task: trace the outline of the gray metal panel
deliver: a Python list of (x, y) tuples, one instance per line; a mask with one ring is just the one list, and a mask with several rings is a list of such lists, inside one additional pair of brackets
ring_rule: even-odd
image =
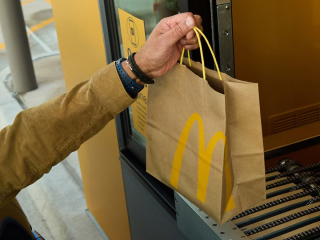
[(235, 77), (234, 60), (234, 54), (233, 37), (232, 16), (231, 3), (217, 6), (218, 26), (219, 41), (220, 63), (221, 71), (227, 74), (232, 77)]
[(231, 0), (216, 0), (216, 4), (219, 5), (230, 3), (231, 3)]
[(201, 211), (194, 205), (178, 193), (175, 193), (177, 216), (177, 223), (178, 227), (184, 234), (190, 240), (249, 240), (249, 239), (232, 221), (228, 221), (228, 222), (222, 225), (217, 224), (214, 220), (209, 217), (205, 213)]
[(104, 0), (98, 0), (99, 10), (100, 14), (100, 18), (103, 32), (104, 42), (105, 49), (107, 62), (109, 64), (113, 61), (112, 56), (112, 52), (110, 42), (110, 38), (109, 31), (107, 23), (106, 10), (105, 10), (106, 8)]
[(114, 7), (114, 1), (112, 0), (111, 1), (107, 0), (98, 0), (100, 15), (101, 23), (103, 32), (105, 49), (107, 61), (108, 64), (116, 60), (121, 56), (120, 52), (120, 48), (118, 36), (116, 19)]
[[(213, 2), (213, 0), (210, 0), (210, 7), (211, 27), (212, 43), (212, 48), (215, 55), (217, 55), (216, 49), (215, 32), (215, 26), (216, 28), (215, 20), (215, 16), (214, 12), (216, 8), (216, 7)], [(217, 68), (214, 63), (214, 68), (212, 69), (217, 70)]]
[(171, 210), (169, 210), (155, 194), (149, 190), (148, 186), (131, 170), (129, 166), (122, 162), (122, 171), (123, 175), (129, 220), (132, 240), (188, 240), (178, 229), (174, 215)]

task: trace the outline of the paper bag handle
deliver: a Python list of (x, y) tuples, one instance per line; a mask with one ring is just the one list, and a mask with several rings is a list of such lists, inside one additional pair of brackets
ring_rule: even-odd
[[(195, 32), (198, 39), (199, 46), (200, 50), (202, 65), (203, 75), (203, 79), (205, 79), (206, 81), (205, 66), (203, 54), (203, 51), (201, 41), (199, 34), (200, 33), (204, 38), (207, 43), (208, 46), (210, 50), (213, 57), (214, 62), (217, 69), (218, 75), (219, 75), (219, 79), (222, 80), (222, 78), (220, 70), (214, 53), (207, 38), (206, 37), (200, 29), (196, 27), (193, 28)], [(183, 61), (184, 51), (185, 53), (185, 48), (183, 48), (182, 54), (181, 56), (180, 63), (181, 65)], [(190, 52), (188, 49), (188, 55), (189, 65), (191, 66)]]

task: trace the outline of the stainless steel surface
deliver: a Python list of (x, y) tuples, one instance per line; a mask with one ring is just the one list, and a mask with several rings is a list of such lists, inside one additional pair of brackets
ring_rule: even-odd
[(216, 4), (219, 5), (230, 3), (231, 3), (231, 0), (216, 0)]
[[(175, 192), (176, 215), (178, 229), (190, 240), (232, 240), (241, 239), (268, 240), (272, 239), (277, 240), (284, 239), (314, 239), (320, 235), (320, 162), (316, 162), (310, 165), (303, 166), (298, 162), (290, 160), (285, 164), (281, 161), (276, 168), (268, 168), (266, 178), (268, 193), (275, 192), (272, 197), (268, 198), (256, 206), (243, 212), (229, 221), (222, 225), (218, 224), (203, 212), (179, 194)], [(308, 236), (306, 235), (300, 238), (295, 238), (294, 236), (304, 231), (308, 231)], [(319, 228), (319, 232), (313, 230)]]
[(0, 21), (5, 44), (6, 48), (6, 52), (9, 62), (11, 72), (14, 91), (20, 93), (30, 91), (36, 89), (37, 85), (34, 70), (27, 36), (26, 32), (24, 19), (20, 0), (0, 0)]
[(218, 26), (218, 32), (220, 59), (220, 65), (221, 71), (227, 74), (232, 77), (235, 77), (234, 61), (233, 40), (232, 14), (231, 4), (230, 3), (226, 4), (217, 6)]
[[(216, 54), (216, 45), (215, 36), (215, 32), (214, 30), (216, 26), (215, 21), (214, 12), (216, 9), (215, 4), (214, 6), (213, 0), (210, 0), (210, 9), (211, 25), (212, 41), (212, 46), (215, 56)], [(217, 70), (215, 64), (214, 66), (214, 70)]]
[(182, 196), (175, 191), (176, 208), (177, 214), (176, 212), (177, 223), (179, 230), (190, 240), (248, 240), (249, 238), (245, 236), (243, 232), (231, 221), (229, 221), (222, 225), (217, 224), (214, 220), (208, 217), (205, 213), (201, 211), (194, 205)]
[[(320, 234), (310, 229), (315, 228), (317, 229), (320, 225), (320, 217), (319, 213), (320, 209), (320, 190), (319, 186), (320, 180), (320, 163), (316, 162), (302, 167), (301, 163), (288, 159), (279, 161), (277, 166), (266, 170), (266, 179), (267, 199), (260, 204), (243, 212), (232, 219), (233, 223), (237, 225), (250, 239), (269, 240), (269, 239), (280, 240), (289, 238), (292, 239), (302, 239), (300, 240), (314, 239)], [(308, 235), (302, 235), (298, 238), (293, 236), (309, 229)]]

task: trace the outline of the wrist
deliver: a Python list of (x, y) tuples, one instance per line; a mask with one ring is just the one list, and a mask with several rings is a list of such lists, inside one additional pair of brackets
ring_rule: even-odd
[(150, 63), (148, 63), (148, 61), (144, 60), (146, 59), (141, 56), (141, 51), (139, 51), (135, 54), (134, 59), (137, 65), (141, 70), (144, 74), (152, 79), (154, 78), (154, 76), (150, 68)]
[[(138, 65), (135, 59), (135, 57), (136, 53), (132, 53), (132, 54), (128, 56), (126, 63), (128, 64), (128, 66), (134, 75), (141, 81), (146, 84), (154, 84), (155, 82), (155, 80), (151, 78), (142, 71)], [(146, 66), (148, 66), (148, 64), (144, 64), (147, 61), (141, 61), (144, 59), (138, 56), (137, 60), (138, 59), (140, 66), (143, 66), (144, 71), (147, 72), (148, 72)], [(143, 64), (141, 64), (142, 62)]]

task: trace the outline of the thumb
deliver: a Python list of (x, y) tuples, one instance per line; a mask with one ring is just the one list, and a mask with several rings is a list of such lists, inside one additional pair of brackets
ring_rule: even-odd
[(166, 35), (167, 43), (169, 43), (171, 45), (175, 45), (179, 40), (187, 35), (187, 33), (191, 31), (195, 25), (195, 18), (190, 16), (186, 18), (181, 22), (165, 34)]

